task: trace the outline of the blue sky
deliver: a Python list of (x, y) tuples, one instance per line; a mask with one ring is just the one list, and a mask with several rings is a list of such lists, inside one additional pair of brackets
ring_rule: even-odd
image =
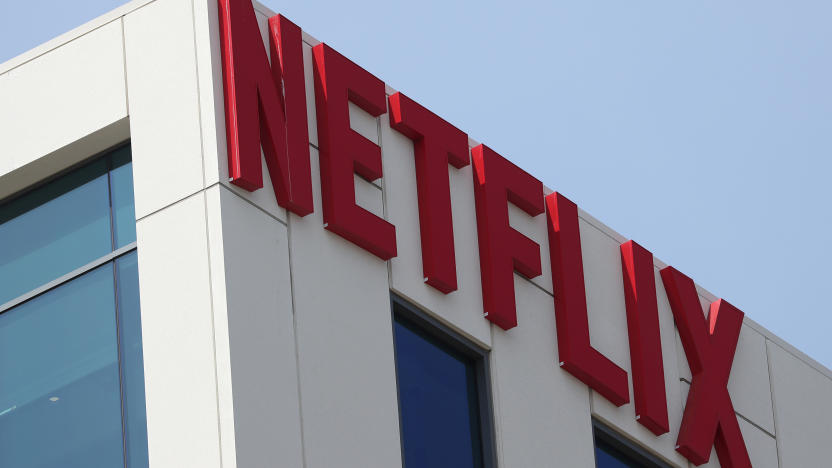
[[(293, 2), (267, 0), (263, 2), (386, 81), (501, 153), (627, 237), (632, 238), (821, 363), (832, 368), (832, 307), (827, 287), (832, 289), (832, 248), (828, 235), (832, 227), (832, 91), (832, 3), (827, 0), (700, 2), (446, 1), (395, 2), (376, 0)], [(0, 7), (0, 63), (122, 4), (120, 0), (25, 1), (2, 0)]]

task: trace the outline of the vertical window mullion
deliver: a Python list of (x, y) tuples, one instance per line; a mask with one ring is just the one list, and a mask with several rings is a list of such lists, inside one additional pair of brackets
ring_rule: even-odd
[(648, 468), (668, 468), (669, 465), (628, 439), (620, 435), (597, 420), (593, 419), (593, 437), (596, 468), (627, 468), (631, 467)]
[(121, 320), (119, 308), (120, 286), (118, 268), (115, 259), (112, 263), (114, 289), (114, 306), (115, 316), (118, 369), (121, 417), (122, 434), (123, 460), (124, 468), (128, 467), (128, 448), (127, 439), (125, 401), (123, 358), (123, 346), (121, 332)]
[(137, 250), (116, 259), (115, 269), (119, 286), (118, 305), (119, 315), (120, 362), (122, 373), (123, 416), (124, 436), (126, 447), (127, 466), (131, 468), (146, 468), (148, 463), (147, 456), (146, 412), (144, 392), (143, 361), (141, 354), (141, 329), (138, 291)]
[[(121, 416), (123, 457), (123, 467), (128, 468), (128, 452), (125, 403), (124, 379), (123, 356), (123, 351), (119, 306), (120, 287), (118, 279), (117, 262), (113, 261), (114, 302), (114, 308), (115, 314), (118, 369)], [(117, 248), (113, 194), (112, 172), (113, 166), (112, 155), (106, 156), (108, 196), (110, 228), (110, 232), (111, 248), (114, 252)]]
[[(8, 381), (0, 395), (8, 408), (0, 408), (6, 430), (13, 420), (14, 437), (4, 437), (7, 447), (0, 452), (0, 464), (14, 466), (63, 466), (72, 465), (147, 468), (145, 408), (140, 326), (134, 229), (135, 223), (130, 156), (129, 142), (0, 203), (0, 235), (6, 234), (8, 259), (0, 264), (0, 272), (13, 280), (1, 294), (11, 297), (0, 312), (0, 330), (27, 337), (21, 341), (15, 334), (3, 343), (21, 351), (16, 359), (2, 362)], [(25, 449), (43, 443), (51, 443), (50, 450)], [(48, 249), (61, 249), (61, 255), (49, 255)], [(126, 233), (120, 240), (118, 226)]]
[(117, 249), (114, 214), (113, 203), (112, 171), (112, 157), (108, 155), (106, 158), (107, 170), (107, 182), (108, 190), (107, 192), (109, 209), (110, 231), (111, 248), (113, 251)]

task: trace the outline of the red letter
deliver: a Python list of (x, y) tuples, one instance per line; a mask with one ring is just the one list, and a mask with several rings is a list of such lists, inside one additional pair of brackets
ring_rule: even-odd
[(386, 112), (386, 99), (384, 83), (325, 44), (321, 44), (313, 48), (317, 113), (324, 223), (326, 228), (385, 260), (396, 256), (395, 226), (355, 204), (354, 173), (369, 181), (376, 180), (382, 176), (381, 150), (378, 146), (351, 129), (347, 102), (351, 101), (376, 118)]
[(409, 98), (400, 92), (389, 97), (391, 127), (414, 141), (416, 177), (424, 277), (426, 283), (446, 294), (457, 290), (453, 229), (450, 190), (447, 167), (449, 163), (459, 169), (469, 164), (467, 135)]
[(669, 432), (669, 427), (657, 303), (653, 261), (653, 255), (633, 240), (620, 245), (627, 318), (636, 418), (641, 424), (657, 435)]
[[(313, 209), (308, 132), (300, 29), (284, 17), (278, 15), (269, 20), (271, 56), (277, 65), (270, 66), (251, 2), (247, 0), (219, 0), (229, 168), (231, 182), (251, 192), (262, 187), (261, 143), (278, 204), (301, 216), (311, 213)], [(285, 98), (281, 88), (281, 82), (285, 91)]]
[(546, 197), (549, 232), (550, 255), (554, 290), (559, 362), (562, 367), (617, 406), (621, 406), (629, 402), (629, 394), (627, 373), (591, 346), (590, 340), (577, 205), (556, 192)]
[(711, 446), (715, 447), (721, 466), (728, 468), (752, 467), (750, 461), (727, 387), (729, 377), (744, 315), (741, 311), (722, 299), (712, 303), (707, 319), (704, 318), (695, 285), (691, 279), (671, 267), (666, 267), (660, 271), (692, 375), (692, 380), (677, 442), (677, 451), (697, 466), (709, 460)]
[(513, 274), (515, 270), (529, 279), (541, 275), (540, 247), (537, 243), (510, 227), (507, 202), (510, 201), (532, 217), (544, 212), (542, 183), (483, 144), (472, 149), (474, 169), (474, 182), (484, 310), (487, 319), (506, 330), (517, 326), (515, 295)]

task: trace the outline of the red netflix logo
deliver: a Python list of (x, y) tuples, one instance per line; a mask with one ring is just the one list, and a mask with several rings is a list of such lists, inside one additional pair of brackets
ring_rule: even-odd
[[(457, 290), (457, 284), (448, 165), (460, 169), (472, 163), (485, 317), (505, 331), (517, 326), (513, 277), (515, 272), (531, 279), (541, 274), (541, 246), (509, 226), (507, 203), (512, 203), (531, 217), (546, 215), (555, 303), (559, 365), (618, 407), (630, 402), (628, 373), (591, 346), (577, 206), (558, 192), (544, 197), (542, 183), (483, 144), (473, 149), (469, 158), (467, 135), (399, 92), (387, 98), (383, 82), (323, 43), (312, 48), (324, 227), (386, 261), (397, 254), (395, 226), (355, 204), (354, 174), (370, 181), (382, 178), (381, 148), (350, 128), (348, 105), (349, 101), (376, 118), (388, 112), (390, 126), (413, 141), (424, 278), (428, 285), (445, 294)], [(261, 157), (263, 152), (278, 204), (301, 217), (314, 212), (301, 32), (298, 27), (280, 15), (269, 19), (269, 60), (250, 0), (219, 0), (229, 166), (231, 182), (251, 192), (263, 187)], [(744, 313), (722, 300), (714, 302), (706, 319), (703, 315), (693, 281), (669, 266), (660, 272), (693, 377), (677, 441), (677, 450), (695, 465), (707, 462), (713, 446), (723, 467), (751, 467), (727, 387)], [(668, 416), (652, 254), (632, 240), (620, 246), (636, 419), (657, 436), (669, 431)]]

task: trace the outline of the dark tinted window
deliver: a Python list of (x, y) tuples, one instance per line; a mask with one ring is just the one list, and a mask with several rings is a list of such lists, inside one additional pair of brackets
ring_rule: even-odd
[(460, 351), (413, 321), (396, 313), (394, 325), (401, 433), (405, 468), (478, 468), (484, 466), (483, 436), (477, 358)]
[(597, 468), (665, 468), (668, 467), (655, 457), (645, 451), (599, 423), (594, 423), (595, 458)]

